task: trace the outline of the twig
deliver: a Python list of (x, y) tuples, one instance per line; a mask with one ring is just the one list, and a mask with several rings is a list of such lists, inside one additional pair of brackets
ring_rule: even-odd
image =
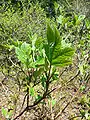
[(67, 84), (74, 80), (80, 73), (80, 71), (78, 71), (77, 74), (68, 81), (64, 84)]
[(16, 67), (20, 69), (21, 69), (22, 72), (26, 75), (26, 74), (21, 67), (20, 67), (13, 62), (9, 56), (9, 58), (10, 62)]
[(59, 112), (54, 119), (55, 120), (59, 117), (60, 117), (60, 116), (65, 110), (74, 99), (77, 94), (78, 94), (79, 90), (78, 88), (78, 91), (76, 93), (72, 98), (66, 105), (62, 110), (62, 111)]
[(15, 120), (23, 114), (28, 108), (26, 107), (20, 114), (13, 119), (14, 120)]
[(24, 105), (27, 94), (24, 96), (23, 102), (21, 108), (21, 110), (19, 111), (21, 111)]

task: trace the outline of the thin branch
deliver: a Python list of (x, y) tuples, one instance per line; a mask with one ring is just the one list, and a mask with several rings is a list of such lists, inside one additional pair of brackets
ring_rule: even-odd
[[(43, 95), (42, 98), (39, 99), (38, 101), (35, 101), (33, 105), (30, 106), (27, 106), (18, 116), (15, 117), (13, 120), (16, 120), (17, 118), (20, 117), (25, 111), (30, 110), (36, 107), (36, 105), (38, 105), (42, 100), (45, 99), (47, 95), (49, 95), (50, 94), (50, 92), (48, 92), (48, 88), (49, 88), (49, 81), (51, 78), (52, 75), (50, 77), (49, 76), (46, 83), (47, 87), (46, 90)], [(50, 72), (49, 72), (50, 75)], [(48, 92), (48, 93), (47, 92)]]
[(78, 71), (77, 74), (68, 81), (65, 83), (67, 84), (74, 80), (80, 73), (80, 71)]
[(19, 117), (26, 111), (27, 111), (28, 108), (26, 107), (20, 114), (13, 119), (14, 120), (15, 120)]
[(9, 56), (9, 58), (10, 62), (16, 67), (20, 69), (21, 69), (22, 72), (26, 75), (26, 74), (21, 67), (20, 67), (13, 62)]
[(60, 116), (66, 109), (69, 105), (74, 99), (79, 92), (79, 88), (78, 91), (76, 93), (72, 98), (65, 106), (56, 116), (54, 119), (55, 120), (60, 117)]
[[(39, 104), (42, 100), (45, 99), (47, 95), (48, 95), (54, 91), (56, 90), (62, 88), (61, 86), (57, 88), (55, 88), (54, 89), (48, 92), (48, 88), (49, 88), (49, 80), (52, 78), (53, 74), (50, 76), (50, 69), (48, 74), (48, 78), (47, 77), (46, 86), (47, 86), (46, 90), (43, 95), (42, 98), (39, 99), (38, 101), (35, 101), (33, 105), (28, 106), (17, 116), (13, 120), (15, 120), (22, 115), (25, 111), (30, 110), (36, 107), (37, 104)], [(74, 99), (74, 97), (68, 102), (67, 105), (63, 108), (63, 110), (55, 117), (56, 120), (61, 114), (68, 106), (72, 101)], [(75, 79), (79, 74), (80, 71), (72, 78), (69, 81), (67, 81), (67, 83), (71, 82), (73, 79)], [(51, 67), (50, 68), (51, 69)], [(50, 76), (50, 77), (49, 76)]]
[(24, 97), (23, 102), (21, 108), (21, 110), (19, 111), (21, 111), (24, 105), (26, 97), (27, 97), (27, 93)]
[(31, 106), (27, 106), (20, 114), (13, 119), (14, 120), (15, 120), (21, 116), (23, 113), (24, 115), (24, 111), (25, 112), (28, 110), (34, 109), (38, 103), (39, 103), (46, 97), (44, 93), (43, 97), (36, 102), (32, 105)]

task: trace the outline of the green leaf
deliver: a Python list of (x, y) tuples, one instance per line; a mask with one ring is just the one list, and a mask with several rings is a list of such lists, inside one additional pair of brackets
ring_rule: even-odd
[(39, 48), (41, 49), (38, 49), (38, 54), (40, 55), (37, 55), (35, 61), (35, 65), (36, 67), (45, 66), (45, 50), (43, 48)]
[(57, 45), (54, 50), (53, 55), (53, 59), (51, 64), (53, 65), (57, 64), (55, 65), (61, 66), (65, 66), (71, 64), (72, 60), (71, 58), (74, 53), (74, 50), (71, 48), (67, 47), (63, 49), (60, 49), (58, 45)]
[(9, 118), (13, 115), (12, 112), (12, 111), (11, 109), (8, 113)]
[(8, 114), (8, 110), (4, 108), (2, 108), (1, 111), (3, 116), (6, 117)]
[(53, 49), (53, 44), (50, 46), (47, 44), (44, 45), (45, 51), (45, 53), (50, 63), (51, 63), (52, 59)]
[(61, 24), (62, 24), (63, 20), (64, 19), (62, 15), (61, 15), (57, 18), (57, 22)]
[(16, 47), (20, 47), (22, 44), (22, 42), (17, 40), (18, 41), (16, 41), (11, 38), (10, 39), (12, 43), (12, 45), (14, 45)]
[[(68, 44), (63, 40), (62, 39), (59, 34), (59, 32), (54, 26), (53, 30), (50, 26), (51, 25), (48, 25), (47, 32), (48, 34), (47, 39), (48, 43), (44, 45), (45, 53), (51, 65), (61, 66), (65, 66), (68, 65), (72, 63), (72, 61), (71, 57), (72, 57), (74, 53), (74, 49), (70, 47), (71, 45), (72, 44)], [(50, 36), (49, 35), (50, 31), (52, 33), (50, 34), (54, 37), (53, 38)]]
[(56, 103), (56, 100), (52, 99), (51, 104), (52, 102), (52, 106), (53, 108)]
[(54, 29), (55, 35), (55, 39), (54, 46), (58, 45), (57, 44), (61, 45), (62, 38), (60, 37), (60, 33), (59, 32), (56, 28), (55, 26)]
[(80, 87), (80, 90), (81, 92), (85, 90), (86, 86), (84, 85)]
[(41, 81), (43, 87), (46, 88), (46, 79), (43, 75)]
[(21, 62), (23, 61), (27, 61), (26, 60), (29, 56), (31, 52), (31, 48), (29, 43), (28, 45), (25, 41), (21, 46), (22, 47), (15, 47), (15, 50), (16, 54)]
[(55, 41), (55, 37), (53, 29), (51, 28), (49, 24), (47, 24), (47, 36), (48, 44), (49, 44)]
[(87, 29), (90, 29), (90, 20), (88, 19), (85, 20), (85, 21)]
[(25, 63), (27, 58), (27, 56), (23, 53), (19, 47), (16, 47), (15, 50), (17, 56), (19, 60), (23, 63)]
[(25, 42), (21, 45), (21, 50), (24, 54), (29, 55), (30, 55), (31, 51), (31, 49), (30, 44), (29, 44)]
[(73, 55), (74, 53), (74, 52), (73, 48), (68, 47), (64, 48), (59, 48), (59, 45), (57, 45), (54, 50), (53, 53), (53, 59), (55, 59), (59, 57), (62, 57), (63, 58), (64, 56), (64, 60), (66, 56), (67, 58)]
[(54, 99), (49, 99), (48, 102), (49, 106), (53, 105), (52, 106), (53, 108), (56, 103), (56, 100)]
[(83, 20), (85, 19), (85, 15), (82, 15), (78, 16), (75, 14), (73, 22), (74, 22), (74, 25), (79, 25), (82, 21)]
[(67, 58), (66, 60), (66, 57), (64, 61), (64, 57), (62, 58), (58, 57), (58, 58), (52, 61), (52, 65), (63, 67), (68, 65), (72, 63), (72, 60)]
[(57, 80), (59, 79), (59, 73), (57, 72), (55, 72), (52, 78), (54, 80), (52, 81)]
[(15, 47), (15, 51), (18, 58), (27, 68), (31, 67), (35, 67), (35, 63), (33, 61), (31, 53), (31, 48), (30, 44), (29, 44), (25, 42), (19, 47)]
[(87, 120), (90, 120), (90, 115), (89, 115)]
[(42, 97), (43, 96), (37, 95), (36, 97), (36, 101), (39, 101)]
[(44, 66), (45, 62), (45, 58), (39, 58), (35, 63), (36, 68), (37, 67), (42, 66)]
[(54, 6), (56, 14), (57, 14), (58, 8), (59, 8), (59, 4), (56, 2), (54, 2)]
[(49, 63), (47, 58), (45, 56), (45, 70), (48, 71), (48, 69)]
[[(48, 44), (45, 44), (44, 46), (46, 55), (50, 63), (52, 62), (53, 52), (56, 45), (59, 45), (60, 48), (61, 43), (61, 39), (58, 31), (54, 26), (53, 30), (48, 24), (47, 32), (48, 34), (47, 38)], [(50, 30), (51, 31), (51, 35), (50, 32)], [(53, 35), (53, 39), (52, 37)], [(49, 35), (50, 34), (50, 37)]]
[(32, 97), (36, 96), (35, 95), (35, 91), (33, 87), (31, 87), (30, 89), (29, 87), (29, 92)]
[(82, 115), (83, 118), (85, 116), (85, 112), (82, 108), (82, 110), (80, 110), (80, 114)]
[(80, 101), (81, 104), (83, 105), (88, 102), (86, 101), (88, 100), (86, 95), (82, 97)]
[(37, 38), (37, 39), (35, 43), (35, 47), (38, 48), (42, 45), (44, 44), (42, 43), (46, 41), (41, 37)]

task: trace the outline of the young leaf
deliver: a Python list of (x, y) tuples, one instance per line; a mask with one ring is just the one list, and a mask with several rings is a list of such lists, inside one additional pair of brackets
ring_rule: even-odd
[(56, 100), (52, 99), (51, 104), (52, 102), (52, 106), (53, 108), (56, 103)]
[(1, 111), (3, 116), (6, 117), (8, 114), (8, 110), (4, 108), (2, 108)]
[(57, 18), (57, 22), (61, 24), (62, 24), (63, 20), (63, 16), (61, 15)]
[(48, 101), (49, 107), (51, 104), (53, 108), (56, 103), (56, 100), (54, 99), (49, 99)]
[(29, 87), (29, 92), (32, 97), (36, 96), (35, 95), (35, 91), (33, 87), (31, 87), (30, 89)]
[(30, 44), (29, 44), (25, 42), (21, 45), (21, 50), (24, 54), (29, 55), (30, 55), (31, 51), (31, 49)]
[(27, 68), (32, 67), (36, 68), (35, 67), (35, 62), (34, 64), (33, 59), (31, 53), (31, 48), (30, 44), (29, 44), (25, 42), (19, 47), (15, 47), (15, 51), (18, 58)]
[(43, 58), (39, 58), (35, 63), (36, 68), (37, 67), (42, 66), (44, 66), (45, 62), (45, 59)]
[(43, 96), (37, 95), (36, 97), (36, 101), (39, 101), (42, 97)]

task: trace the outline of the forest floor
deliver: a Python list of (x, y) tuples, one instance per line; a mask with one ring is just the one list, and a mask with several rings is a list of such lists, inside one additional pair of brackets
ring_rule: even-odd
[[(81, 104), (80, 106), (80, 101), (83, 96), (88, 96), (86, 95), (90, 94), (90, 80), (85, 91), (84, 92), (80, 92), (80, 75), (77, 69), (73, 64), (72, 66), (64, 68), (65, 69), (59, 69), (60, 73), (60, 80), (55, 82), (55, 84), (50, 87), (52, 88), (56, 87), (57, 89), (52, 93), (52, 97), (56, 102), (53, 108), (49, 103), (48, 105), (48, 99), (46, 105), (42, 107), (42, 105), (38, 105), (36, 109), (31, 111), (29, 111), (27, 112), (18, 119), (16, 120), (50, 120), (54, 120), (53, 118), (55, 118), (55, 120), (85, 120), (86, 119), (81, 119), (80, 115), (80, 111), (82, 108)], [(19, 91), (17, 84), (16, 86), (14, 80), (9, 80), (11, 79), (4, 80), (4, 82), (1, 81), (4, 79), (5, 79), (3, 74), (1, 72), (0, 74), (0, 120), (5, 120), (5, 119), (2, 115), (1, 111), (2, 107), (7, 108), (12, 110), (14, 114), (12, 115), (14, 116), (18, 115), (21, 111), (21, 107), (23, 110), (24, 109), (26, 102), (26, 100), (24, 106), (22, 107), (22, 105), (24, 97), (25, 94), (21, 91)], [(70, 119), (74, 117), (72, 116), (77, 116), (78, 119)], [(83, 82), (82, 84), (84, 84)], [(44, 118), (43, 116), (44, 114)], [(31, 100), (32, 102), (32, 99)]]

